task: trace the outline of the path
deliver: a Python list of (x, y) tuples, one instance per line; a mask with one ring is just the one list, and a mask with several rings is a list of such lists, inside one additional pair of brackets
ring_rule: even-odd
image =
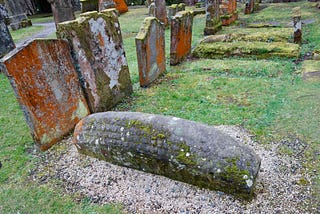
[(43, 26), (44, 28), (43, 30), (32, 35), (22, 40), (17, 43), (16, 44), (17, 47), (19, 47), (28, 40), (34, 39), (37, 38), (46, 38), (50, 35), (56, 31), (55, 23), (53, 22), (49, 22), (45, 23), (34, 23), (33, 26)]

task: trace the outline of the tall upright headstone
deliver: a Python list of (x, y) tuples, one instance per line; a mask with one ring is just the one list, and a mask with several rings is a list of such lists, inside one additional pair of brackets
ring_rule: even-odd
[(181, 11), (176, 14), (171, 20), (171, 35), (170, 56), (170, 63), (171, 65), (175, 65), (181, 62), (190, 54), (191, 50), (192, 33), (193, 19), (193, 13), (190, 11)]
[(166, 69), (165, 48), (165, 30), (163, 25), (157, 18), (153, 17), (146, 17), (139, 32), (135, 39), (137, 55), (139, 74), (140, 86), (145, 87), (152, 83), (155, 80), (163, 73), (164, 73)]
[(302, 42), (302, 24), (301, 15), (301, 11), (300, 7), (296, 7), (294, 8), (293, 9), (293, 21), (294, 33), (293, 38), (294, 36), (294, 43), (301, 44)]
[(222, 23), (220, 17), (219, 0), (206, 0), (206, 25), (204, 31), (204, 35), (212, 35), (214, 34), (221, 29), (222, 25)]
[(237, 7), (237, 3), (236, 0), (221, 0), (220, 6), (220, 10), (221, 16), (220, 16), (222, 23), (223, 26), (227, 26), (234, 22), (238, 17)]
[(117, 11), (114, 9), (109, 9), (99, 12), (89, 12), (81, 14), (79, 18), (73, 21), (66, 22), (58, 24), (57, 33), (58, 38), (67, 39), (72, 49), (74, 58), (77, 65), (78, 72), (81, 78), (84, 90), (91, 112), (97, 112), (106, 111), (113, 107), (125, 97), (132, 93), (132, 86), (121, 34), (120, 24), (118, 20)]
[(74, 20), (75, 18), (72, 2), (71, 0), (48, 0), (48, 1), (51, 5), (52, 12), (54, 17), (55, 24), (57, 27), (58, 23), (60, 23), (66, 21)]
[(165, 28), (168, 24), (167, 13), (166, 7), (166, 3), (165, 0), (156, 0), (154, 1), (155, 3), (155, 16), (160, 22), (164, 24)]
[[(0, 4), (0, 58), (15, 48), (15, 44), (14, 43), (11, 35), (7, 26), (8, 14), (6, 8), (3, 6), (5, 5)], [(0, 67), (0, 73), (2, 69)]]
[(9, 53), (3, 58), (3, 62), (6, 68), (5, 73), (9, 79), (14, 90), (18, 101), (24, 114), (34, 140), (39, 146), (41, 150), (46, 150), (66, 135), (70, 133), (78, 121), (89, 114), (89, 110), (79, 82), (78, 76), (72, 60), (68, 43), (62, 40), (53, 40), (37, 39), (29, 42)]

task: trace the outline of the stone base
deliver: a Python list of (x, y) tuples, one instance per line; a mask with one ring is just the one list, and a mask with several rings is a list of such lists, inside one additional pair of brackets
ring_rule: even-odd
[(222, 24), (218, 24), (220, 25), (216, 25), (215, 27), (205, 27), (204, 32), (205, 37), (207, 35), (214, 35), (214, 34), (222, 29)]

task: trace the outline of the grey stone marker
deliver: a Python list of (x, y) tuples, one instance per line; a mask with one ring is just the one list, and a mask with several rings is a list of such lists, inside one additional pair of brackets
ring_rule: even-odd
[[(4, 6), (0, 4), (0, 58), (15, 48), (15, 44), (14, 43), (11, 35), (7, 26), (8, 14)], [(0, 72), (3, 70), (0, 64)]]
[(220, 17), (219, 0), (206, 0), (206, 26), (204, 30), (204, 35), (212, 35), (214, 34), (222, 28), (222, 23)]
[(74, 20), (75, 19), (75, 15), (73, 10), (73, 6), (71, 0), (47, 0), (51, 5), (51, 7), (53, 14), (56, 27), (58, 24), (59, 23), (66, 21)]
[(74, 138), (74, 142), (79, 152), (85, 154), (119, 165), (161, 175), (201, 187), (233, 194), (238, 197), (247, 199), (251, 197), (253, 192), (256, 177), (259, 171), (261, 160), (252, 149), (236, 141), (229, 136), (219, 131), (213, 127), (195, 122), (173, 117), (132, 112), (104, 112), (90, 115), (79, 122), (75, 129)]
[(297, 7), (293, 8), (293, 19), (294, 35), (294, 43), (301, 44), (302, 40), (302, 29), (301, 12), (300, 7)]

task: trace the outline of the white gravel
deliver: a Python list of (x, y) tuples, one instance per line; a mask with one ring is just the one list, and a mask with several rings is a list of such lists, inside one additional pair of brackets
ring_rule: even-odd
[[(46, 153), (35, 154), (40, 158), (38, 167), (31, 175), (36, 182), (47, 183), (53, 178), (61, 180), (67, 193), (78, 193), (83, 197), (87, 197), (94, 203), (104, 204), (111, 203), (119, 203), (123, 204), (126, 212), (131, 213), (243, 213), (317, 213), (316, 207), (312, 210), (310, 186), (311, 180), (309, 175), (305, 174), (298, 156), (280, 155), (278, 151), (279, 144), (271, 143), (265, 146), (253, 141), (251, 136), (241, 128), (233, 126), (217, 126), (220, 130), (227, 133), (240, 142), (244, 143), (253, 148), (262, 159), (261, 168), (255, 190), (255, 198), (248, 202), (242, 202), (222, 192), (205, 190), (160, 176), (150, 174), (127, 168), (121, 167), (79, 154), (69, 138)], [(302, 181), (307, 181), (305, 185), (301, 185)]]

